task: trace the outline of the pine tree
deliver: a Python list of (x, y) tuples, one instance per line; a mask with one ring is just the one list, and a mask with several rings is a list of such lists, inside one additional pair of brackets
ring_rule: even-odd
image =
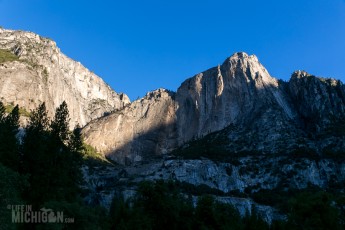
[(36, 110), (32, 111), (30, 117), (29, 124), (27, 128), (27, 131), (34, 131), (40, 133), (41, 133), (48, 130), (49, 123), (49, 119), (48, 117), (45, 103), (43, 101), (43, 103), (39, 105), (39, 106)]
[(75, 153), (79, 153), (80, 154), (84, 150), (82, 138), (81, 133), (81, 129), (79, 125), (80, 124), (77, 124), (73, 131), (73, 132), (70, 138), (69, 145), (70, 150)]
[(67, 104), (64, 100), (62, 103), (56, 110), (54, 119), (51, 124), (51, 128), (53, 136), (55, 136), (56, 139), (58, 139), (64, 143), (69, 139), (69, 113), (68, 109)]
[(48, 199), (50, 195), (50, 186), (53, 176), (50, 169), (54, 166), (51, 161), (51, 152), (49, 148), (50, 137), (49, 126), (49, 120), (46, 109), (45, 103), (42, 103), (38, 108), (31, 112), (29, 124), (25, 131), (22, 148), (23, 156), (23, 163), (22, 172), (30, 175), (29, 179), (30, 187), (26, 193), (27, 197), (26, 197), (32, 205), (37, 205)]
[(16, 105), (11, 112), (6, 118), (6, 122), (9, 127), (9, 129), (16, 134), (18, 130), (19, 126), (19, 116), (20, 118), (19, 111), (19, 107), (20, 106)]
[(63, 199), (72, 200), (78, 190), (78, 185), (81, 181), (80, 162), (80, 158), (82, 147), (82, 143), (80, 133), (80, 128), (75, 129), (72, 135), (69, 130), (69, 116), (67, 104), (64, 100), (56, 110), (54, 120), (50, 123), (51, 131), (50, 150), (52, 154), (50, 161), (55, 166), (51, 168), (52, 175), (54, 175), (54, 179), (51, 184), (52, 188), (60, 192), (56, 194), (55, 199)]
[(0, 103), (0, 161), (6, 166), (16, 171), (18, 170), (19, 166), (19, 144), (16, 136), (18, 132), (19, 124), (19, 108), (17, 104), (14, 108), (6, 117), (4, 107), (2, 103)]
[(2, 102), (0, 100), (0, 124), (2, 122), (5, 116), (5, 108)]
[(69, 127), (69, 114), (67, 105), (65, 100), (56, 110), (54, 119), (50, 125), (51, 129), (51, 137), (50, 148), (52, 155), (51, 161), (52, 160), (55, 167), (52, 167), (53, 175), (57, 175), (52, 182), (52, 186), (64, 191), (57, 194), (58, 199), (64, 199), (67, 197), (71, 197), (76, 190), (76, 185), (79, 180), (79, 165), (77, 161), (78, 157), (70, 146), (71, 139), (74, 136), (70, 134)]

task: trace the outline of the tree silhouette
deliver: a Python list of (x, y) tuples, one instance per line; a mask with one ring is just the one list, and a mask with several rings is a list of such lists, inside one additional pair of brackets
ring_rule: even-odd
[(47, 114), (45, 103), (42, 103), (38, 108), (31, 112), (29, 123), (24, 136), (22, 149), (23, 155), (23, 165), (22, 172), (30, 175), (29, 180), (30, 186), (25, 194), (27, 199), (34, 205), (38, 205), (44, 201), (49, 197), (51, 181), (54, 175), (51, 174), (51, 169), (52, 165), (51, 158), (51, 152), (49, 148), (50, 137), (49, 128), (49, 120)]
[(69, 113), (68, 109), (67, 104), (64, 100), (61, 105), (56, 109), (54, 120), (52, 121), (50, 126), (51, 128), (52, 135), (58, 140), (59, 140), (64, 143), (69, 139)]
[(19, 124), (19, 108), (17, 104), (14, 108), (6, 117), (4, 105), (0, 102), (0, 161), (6, 166), (14, 170), (18, 170), (19, 162), (19, 144), (16, 136), (18, 132)]

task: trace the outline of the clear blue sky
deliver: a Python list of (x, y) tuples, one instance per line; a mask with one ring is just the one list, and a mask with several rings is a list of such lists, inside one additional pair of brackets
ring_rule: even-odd
[(235, 52), (244, 51), (250, 54), (255, 54), (272, 75), (287, 81), (294, 70), (301, 69), (319, 76), (338, 78), (345, 82), (345, 0), (291, 0), (251, 1), (183, 0), (166, 1), (162, 0), (128, 1), (32, 0), (0, 0), (0, 24), (3, 28), (28, 30), (53, 39), (65, 54), (80, 62), (100, 76), (116, 91), (128, 94), (132, 100), (142, 96), (148, 91), (161, 87), (176, 90), (183, 80), (218, 64)]

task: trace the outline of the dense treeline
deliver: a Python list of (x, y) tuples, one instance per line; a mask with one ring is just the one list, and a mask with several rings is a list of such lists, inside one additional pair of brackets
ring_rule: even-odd
[[(270, 229), (269, 225), (261, 219), (254, 213), (250, 216), (248, 215), (242, 218), (237, 210), (230, 205), (217, 202), (210, 196), (206, 195), (199, 198), (195, 207), (192, 197), (182, 196), (175, 182), (170, 182), (157, 181), (155, 182), (144, 182), (139, 185), (138, 192), (132, 200), (125, 202), (120, 196), (114, 198), (110, 213), (111, 228), (114, 229), (191, 229)], [(275, 229), (281, 223), (274, 223), (270, 228)]]
[[(15, 106), (10, 113), (6, 114), (4, 105), (0, 101), (0, 197), (0, 221), (1, 225), (0, 229), (14, 229), (19, 228), (28, 229), (45, 229), (69, 227), (75, 229), (97, 229), (101, 222), (101, 217), (104, 216), (104, 210), (97, 208), (91, 209), (83, 204), (80, 194), (81, 194), (80, 185), (82, 181), (81, 167), (84, 150), (79, 127), (77, 126), (71, 133), (69, 130), (69, 114), (66, 102), (64, 102), (56, 109), (54, 118), (50, 120), (44, 103), (30, 113), (29, 123), (25, 129), (19, 129), (19, 107)], [(11, 210), (6, 209), (7, 205), (26, 205), (32, 205), (32, 210), (39, 210), (42, 208), (48, 208), (57, 211), (63, 211), (65, 217), (71, 217), (75, 218), (73, 224), (66, 225), (58, 224), (39, 224), (35, 223), (27, 224), (12, 224)]]
[[(190, 195), (186, 195), (186, 186), (181, 189), (180, 183), (159, 181), (141, 183), (135, 196), (125, 202), (121, 195), (116, 195), (109, 212), (100, 207), (91, 207), (84, 204), (82, 200), (83, 192), (80, 188), (82, 181), (81, 167), (83, 163), (83, 158), (90, 150), (83, 145), (79, 126), (70, 132), (68, 127), (69, 119), (67, 104), (64, 102), (56, 109), (54, 118), (49, 120), (44, 102), (30, 114), (29, 123), (24, 129), (19, 127), (19, 108), (17, 105), (7, 114), (4, 106), (0, 101), (0, 229), (167, 229), (343, 229), (345, 221), (343, 216), (345, 200), (337, 200), (338, 206), (334, 206), (334, 198), (326, 192), (298, 192), (288, 197), (283, 198), (262, 193), (256, 195), (256, 199), (268, 204), (275, 197), (274, 202), (284, 199), (284, 210), (287, 214), (287, 222), (273, 222), (270, 226), (257, 216), (253, 209), (252, 214), (241, 217), (237, 209), (229, 205), (216, 202), (211, 196), (201, 196), (195, 204)], [(37, 223), (23, 224), (12, 224), (11, 210), (7, 209), (7, 205), (26, 205), (32, 205), (34, 210), (48, 208), (57, 211), (63, 211), (65, 217), (74, 218), (74, 223), (52, 224), (41, 224)]]
[[(200, 196), (194, 206), (192, 198), (181, 194), (180, 186), (175, 182), (155, 181), (157, 182), (144, 182), (140, 184), (137, 195), (131, 200), (126, 202), (119, 196), (114, 199), (110, 213), (110, 218), (112, 229), (241, 229), (290, 229), (294, 230), (307, 229), (344, 229), (345, 225), (345, 218), (342, 211), (336, 206), (331, 194), (323, 191), (316, 191), (307, 189), (297, 192), (286, 200), (286, 212), (287, 216), (285, 221), (274, 221), (270, 225), (264, 221), (256, 214), (255, 209), (251, 211), (251, 215), (241, 217), (237, 209), (230, 205), (217, 202), (213, 197), (208, 195)], [(340, 203), (344, 205), (344, 201), (336, 200)]]

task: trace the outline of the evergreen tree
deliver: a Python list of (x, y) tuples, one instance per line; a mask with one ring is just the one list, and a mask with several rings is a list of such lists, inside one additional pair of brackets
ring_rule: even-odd
[(0, 229), (23, 229), (19, 228), (18, 224), (12, 224), (12, 216), (11, 209), (6, 208), (8, 205), (25, 204), (25, 202), (22, 198), (21, 195), (26, 186), (28, 186), (27, 179), (26, 177), (6, 167), (0, 163)]
[(20, 118), (19, 111), (19, 107), (20, 106), (16, 105), (11, 112), (6, 118), (6, 123), (11, 131), (16, 134), (18, 134), (17, 133), (19, 126), (19, 116)]
[(23, 165), (22, 172), (30, 175), (29, 180), (30, 186), (25, 194), (27, 199), (34, 205), (37, 205), (46, 200), (50, 195), (50, 187), (53, 176), (51, 173), (51, 168), (55, 166), (51, 161), (51, 152), (49, 148), (50, 133), (48, 127), (49, 123), (45, 103), (42, 103), (38, 108), (31, 112), (29, 123), (24, 135), (22, 148), (23, 156)]
[(71, 138), (70, 136), (69, 146), (70, 150), (75, 153), (80, 153), (84, 150), (82, 138), (81, 133), (81, 129), (79, 125), (80, 124), (77, 124), (72, 133)]
[(54, 175), (58, 175), (54, 180), (54, 187), (64, 191), (59, 193), (58, 199), (66, 199), (73, 200), (74, 195), (75, 196), (78, 189), (78, 185), (81, 181), (80, 162), (80, 158), (82, 147), (82, 143), (80, 133), (80, 128), (74, 130), (71, 136), (69, 129), (69, 114), (67, 105), (65, 100), (56, 110), (54, 119), (51, 124), (51, 128), (52, 140), (50, 148), (53, 154), (52, 159), (54, 162), (54, 167), (51, 169), (54, 170)]
[(0, 124), (2, 122), (5, 116), (5, 108), (2, 102), (0, 100)]
[(211, 229), (218, 224), (215, 216), (216, 214), (214, 209), (215, 203), (214, 198), (208, 195), (206, 196), (202, 196), (198, 201), (197, 206), (195, 212), (197, 223), (198, 228), (201, 228), (205, 226)]
[(6, 117), (4, 107), (2, 103), (0, 103), (0, 161), (6, 166), (16, 171), (18, 170), (19, 164), (19, 146), (18, 141), (16, 136), (18, 132), (19, 124), (19, 108), (17, 104), (14, 108)]
[(29, 124), (27, 128), (27, 131), (32, 132), (42, 133), (48, 130), (49, 123), (49, 119), (48, 117), (45, 103), (43, 101), (43, 103), (39, 105), (39, 107), (35, 110), (31, 112), (30, 117)]
[(289, 203), (289, 207), (290, 211), (288, 217), (288, 229), (330, 229), (334, 230), (339, 229), (344, 229), (344, 223), (339, 222), (340, 218), (339, 208), (338, 210), (333, 204), (330, 194), (323, 191), (317, 192), (304, 192), (299, 194), (294, 198), (290, 199)]
[[(78, 185), (81, 181), (81, 177), (79, 155), (75, 154), (80, 148), (78, 140), (80, 131), (76, 131), (71, 136), (68, 128), (69, 116), (68, 109), (65, 101), (56, 110), (54, 120), (49, 124), (46, 108), (44, 103), (31, 113), (30, 119), (23, 142), (23, 172), (30, 174), (30, 189), (28, 192), (28, 198), (33, 203), (38, 205), (48, 201), (71, 201), (75, 199), (78, 191)], [(71, 148), (70, 143), (73, 142), (76, 147)]]
[(52, 135), (58, 140), (59, 140), (64, 143), (69, 139), (69, 113), (68, 109), (67, 104), (64, 100), (62, 103), (56, 110), (54, 119), (51, 124)]

